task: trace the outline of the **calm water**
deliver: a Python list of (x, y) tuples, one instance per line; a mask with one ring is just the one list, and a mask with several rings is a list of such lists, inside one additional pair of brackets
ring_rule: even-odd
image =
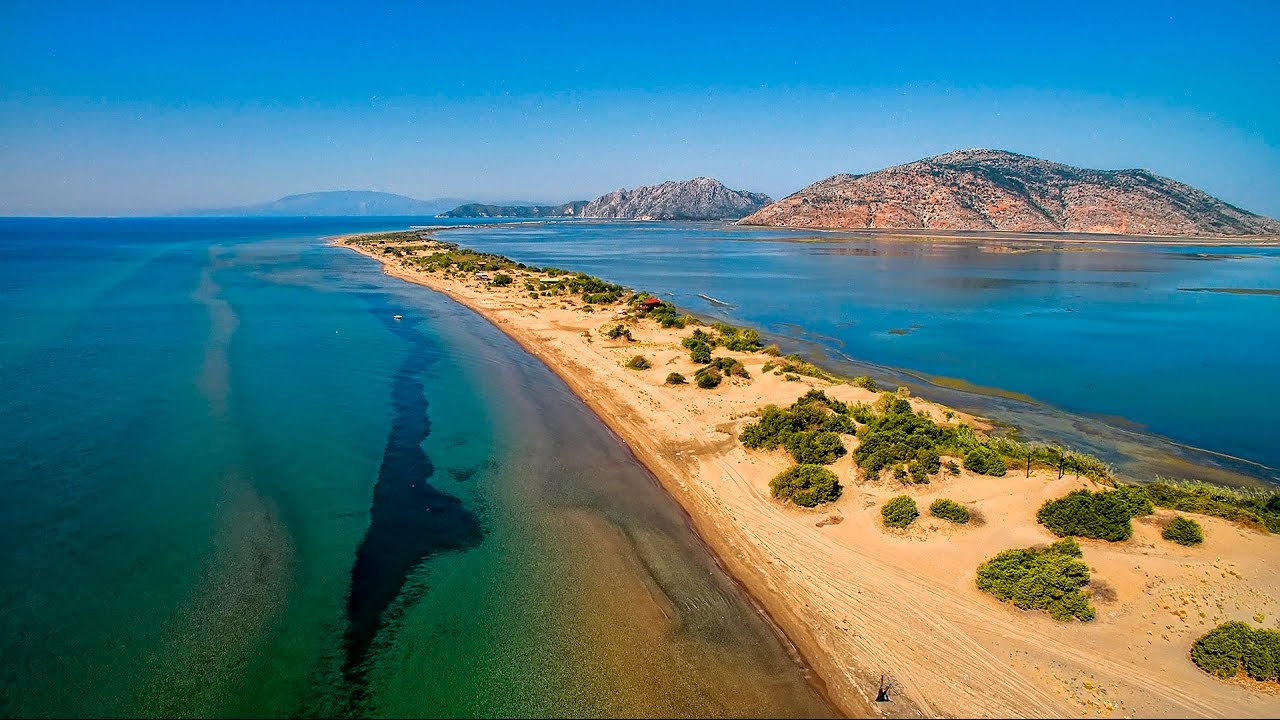
[(703, 715), (829, 715), (781, 640), (689, 531), (684, 516), (621, 445), (551, 373), (474, 314), (423, 289), (385, 278), (371, 261), (319, 241), (324, 234), (403, 226), (404, 220), (0, 220), (0, 561), (0, 715)]
[[(1280, 406), (1280, 296), (1191, 292), (1179, 288), (1280, 288), (1280, 248), (1116, 245), (1043, 245), (841, 237), (703, 223), (560, 223), (450, 232), (446, 238), (538, 265), (580, 269), (632, 287), (657, 291), (693, 312), (757, 327), (783, 343), (890, 381), (908, 380), (921, 389), (937, 376), (1027, 395), (1038, 405), (950, 391), (952, 384), (928, 386), (927, 396), (1019, 425), (1028, 436), (1058, 441), (1104, 456), (1130, 475), (1149, 478), (1158, 471), (1184, 477), (1201, 473), (1163, 452), (1280, 481), (1280, 445), (1274, 441), (1273, 408)], [(1133, 432), (1139, 429), (1186, 444), (1247, 459), (1265, 468), (1184, 450)]]

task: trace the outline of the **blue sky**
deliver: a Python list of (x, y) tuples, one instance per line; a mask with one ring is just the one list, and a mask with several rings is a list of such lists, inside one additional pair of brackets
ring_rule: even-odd
[(289, 193), (331, 189), (375, 189), (421, 197), (563, 201), (661, 180), (706, 175), (778, 198), (836, 172), (864, 172), (964, 147), (997, 147), (1091, 168), (1143, 167), (1192, 184), (1249, 210), (1280, 217), (1280, 3), (1022, 3), (970, 7), (963, 3), (666, 3), (258, 3), (66, 3), (7, 0), (0, 7), (0, 214), (139, 214), (264, 201)]

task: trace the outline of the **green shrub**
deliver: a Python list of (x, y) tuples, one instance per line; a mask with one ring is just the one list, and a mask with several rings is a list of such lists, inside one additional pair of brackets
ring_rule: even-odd
[(1129, 511), (1131, 517), (1137, 517), (1149, 515), (1154, 511), (1154, 505), (1150, 498), (1142, 488), (1135, 486), (1122, 486), (1114, 490), (1118, 498), (1124, 502)]
[(770, 373), (769, 372), (774, 369), (775, 365), (774, 361), (766, 361), (761, 368), (761, 372), (764, 374)]
[(787, 373), (783, 376), (785, 381), (792, 382), (796, 382), (800, 380), (800, 376), (793, 373)]
[(1160, 480), (1140, 487), (1155, 505), (1183, 512), (1203, 514), (1218, 517), (1275, 533), (1280, 533), (1280, 493), (1227, 488), (1199, 482)]
[(642, 355), (637, 355), (628, 360), (625, 365), (627, 368), (635, 370), (646, 370), (652, 367), (651, 363), (647, 358)]
[(780, 356), (780, 347), (776, 344), (770, 344), (761, 350), (764, 354), (772, 356)]
[(1059, 621), (1077, 619), (1087, 621), (1096, 618), (1096, 611), (1089, 603), (1089, 597), (1082, 590), (1090, 580), (1088, 566), (1080, 560), (1082, 553), (1077, 543), (1069, 537), (1044, 548), (1011, 549), (1000, 553), (980, 566), (977, 572), (977, 588), (1021, 608), (1043, 610)]
[(1076, 490), (1061, 498), (1048, 501), (1037, 512), (1038, 521), (1060, 537), (1074, 536), (1113, 541), (1127, 540), (1132, 534), (1131, 507), (1120, 493), (1109, 491), (1094, 493), (1087, 490)]
[(601, 331), (601, 335), (609, 339), (617, 339), (622, 338), (629, 341), (633, 340), (629, 328), (624, 325), (620, 324), (614, 324)]
[(664, 382), (669, 385), (679, 385), (686, 384), (686, 378), (681, 373), (673, 372), (668, 374)]
[(874, 380), (866, 376), (858, 376), (853, 378), (850, 382), (854, 385), (874, 392), (878, 391), (878, 387)]
[(777, 475), (770, 482), (770, 487), (773, 497), (791, 502), (806, 507), (813, 507), (819, 504), (833, 501), (839, 497), (841, 490), (837, 476), (829, 470), (819, 465), (807, 464), (797, 464)]
[(910, 496), (903, 495), (892, 498), (881, 509), (881, 516), (886, 527), (905, 528), (915, 521), (919, 514), (918, 508), (914, 500)]
[(803, 431), (789, 434), (786, 439), (784, 445), (795, 461), (801, 464), (824, 465), (833, 463), (847, 452), (837, 433), (826, 431)]
[(958, 524), (967, 524), (970, 519), (969, 510), (963, 505), (950, 499), (940, 498), (931, 503), (929, 510), (931, 515)]
[(711, 359), (708, 364), (725, 374), (745, 378), (749, 378), (750, 376), (744, 365), (739, 361), (733, 358), (723, 357)]
[(491, 284), (496, 287), (503, 287), (509, 285), (513, 282), (513, 278), (509, 275), (504, 273), (498, 273), (492, 278)]
[(715, 367), (710, 366), (699, 369), (695, 374), (695, 382), (698, 387), (704, 389), (711, 389), (716, 387), (722, 382), (723, 374)]
[(866, 417), (871, 411), (863, 406), (855, 406), (849, 411), (867, 418), (867, 422), (856, 432), (861, 442), (855, 452), (855, 458), (859, 466), (873, 476), (878, 476), (883, 469), (892, 468), (897, 478), (905, 479), (906, 467), (911, 462), (917, 463), (912, 469), (913, 477), (926, 482), (928, 476), (936, 473), (941, 465), (938, 449), (954, 441), (954, 430), (940, 426), (912, 411), (910, 404), (904, 399), (886, 394), (876, 403), (880, 413)]
[(1162, 538), (1186, 546), (1198, 545), (1203, 542), (1203, 532), (1199, 523), (1194, 520), (1177, 516), (1162, 530)]
[(977, 446), (967, 451), (964, 456), (964, 464), (965, 468), (982, 475), (997, 476), (1004, 476), (1007, 471), (1004, 461), (996, 452), (985, 446)]
[(1223, 624), (1203, 635), (1193, 643), (1191, 654), (1193, 662), (1203, 670), (1220, 678), (1233, 678), (1243, 670), (1250, 678), (1261, 681), (1280, 681), (1280, 631), (1253, 628), (1243, 622), (1231, 621)]
[(705, 344), (699, 343), (689, 348), (691, 360), (696, 363), (703, 364), (709, 363), (712, 359), (710, 346)]

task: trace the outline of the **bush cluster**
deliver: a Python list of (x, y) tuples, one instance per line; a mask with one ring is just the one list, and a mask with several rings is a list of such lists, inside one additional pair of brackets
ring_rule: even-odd
[(498, 273), (492, 279), (491, 284), (496, 287), (503, 287), (512, 284), (513, 279), (510, 275), (503, 273)]
[(677, 372), (673, 372), (668, 374), (664, 382), (669, 385), (681, 385), (687, 383), (685, 376)]
[(722, 323), (716, 323), (712, 326), (720, 334), (716, 342), (730, 351), (747, 352), (755, 352), (763, 348), (758, 332), (752, 329), (739, 328)]
[(822, 390), (811, 390), (785, 409), (770, 405), (762, 409), (757, 421), (746, 426), (739, 438), (746, 448), (771, 450), (784, 446), (797, 462), (812, 464), (831, 464), (847, 452), (839, 437), (840, 433), (851, 434), (855, 429), (847, 413), (849, 408), (845, 403), (828, 398)]
[(1233, 621), (1223, 624), (1205, 634), (1194, 642), (1191, 651), (1192, 661), (1203, 670), (1221, 678), (1235, 677), (1242, 671), (1253, 679), (1263, 681), (1280, 681), (1280, 631), (1253, 628), (1245, 623)]
[(878, 476), (883, 469), (891, 468), (897, 478), (906, 479), (909, 475), (915, 482), (928, 482), (928, 477), (937, 473), (941, 466), (939, 448), (949, 443), (952, 434), (948, 428), (938, 425), (926, 417), (913, 411), (908, 401), (890, 394), (884, 394), (877, 403), (878, 410), (857, 433), (861, 443), (855, 451), (855, 457), (860, 467), (873, 476)]
[(1003, 459), (994, 451), (988, 447), (980, 445), (970, 449), (964, 454), (964, 468), (979, 474), (999, 477), (1006, 474), (1007, 468)]
[(723, 380), (723, 375), (718, 368), (709, 365), (698, 370), (695, 374), (695, 382), (698, 387), (704, 389), (712, 389), (718, 386)]
[(1186, 546), (1191, 546), (1201, 544), (1204, 538), (1202, 528), (1198, 522), (1178, 515), (1162, 530), (1162, 538), (1169, 541)]
[(1132, 499), (1124, 493), (1113, 491), (1093, 492), (1086, 490), (1076, 490), (1061, 498), (1048, 501), (1036, 512), (1039, 522), (1060, 537), (1076, 536), (1111, 541), (1127, 540), (1132, 534), (1131, 518), (1135, 515)]
[(971, 518), (968, 509), (963, 505), (955, 501), (944, 498), (939, 498), (931, 504), (929, 510), (931, 515), (958, 524), (967, 524)]
[(1179, 511), (1213, 516), (1248, 525), (1280, 534), (1280, 492), (1265, 492), (1221, 487), (1205, 483), (1162, 480), (1138, 487), (1155, 505)]
[(602, 336), (609, 339), (614, 339), (623, 338), (629, 341), (633, 340), (630, 330), (627, 326), (619, 323), (610, 326), (600, 331)]
[(1089, 597), (1082, 590), (1089, 582), (1089, 569), (1081, 559), (1082, 552), (1075, 540), (1068, 538), (1043, 548), (1010, 549), (1000, 553), (979, 567), (977, 573), (977, 588), (1021, 608), (1043, 610), (1059, 621), (1077, 619), (1087, 621), (1096, 618), (1096, 611), (1089, 603)]
[(891, 498), (880, 510), (885, 527), (900, 528), (905, 528), (915, 521), (919, 514), (918, 506), (911, 497), (904, 495)]
[(625, 365), (627, 368), (635, 370), (646, 370), (652, 367), (651, 363), (647, 358), (642, 355), (637, 355), (628, 360)]
[(839, 497), (842, 489), (835, 474), (822, 466), (813, 464), (797, 464), (777, 475), (770, 482), (770, 489), (773, 497), (791, 502), (806, 507), (813, 507), (819, 504), (833, 501)]

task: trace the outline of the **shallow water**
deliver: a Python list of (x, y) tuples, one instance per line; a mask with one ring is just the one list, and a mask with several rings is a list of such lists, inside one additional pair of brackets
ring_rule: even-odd
[[(1158, 472), (1184, 477), (1202, 472), (1168, 454), (1274, 481), (1280, 481), (1280, 447), (1272, 439), (1271, 409), (1280, 405), (1280, 298), (1273, 293), (1280, 288), (1280, 248), (1080, 244), (802, 233), (713, 223), (561, 223), (450, 231), (441, 237), (535, 265), (581, 270), (638, 289), (649, 289), (700, 315), (757, 327), (787, 348), (803, 349), (851, 372), (866, 372), (892, 383), (908, 381), (928, 397), (1018, 425), (1029, 437), (1054, 440), (1103, 456), (1133, 477), (1148, 478)], [(1002, 390), (1035, 400), (1033, 405), (1006, 397), (955, 392), (967, 384)], [(1251, 461), (1238, 462), (1159, 441), (1153, 435)], [(1196, 288), (1246, 288), (1248, 293), (1204, 292)]]
[(831, 713), (783, 642), (692, 533), (683, 514), (614, 436), (549, 371), (476, 315), (432, 292), (385, 277), (373, 261), (319, 241), (324, 234), (404, 226), (404, 220), (171, 220), (0, 220), (0, 530), (0, 715), (417, 715), (826, 715)]

